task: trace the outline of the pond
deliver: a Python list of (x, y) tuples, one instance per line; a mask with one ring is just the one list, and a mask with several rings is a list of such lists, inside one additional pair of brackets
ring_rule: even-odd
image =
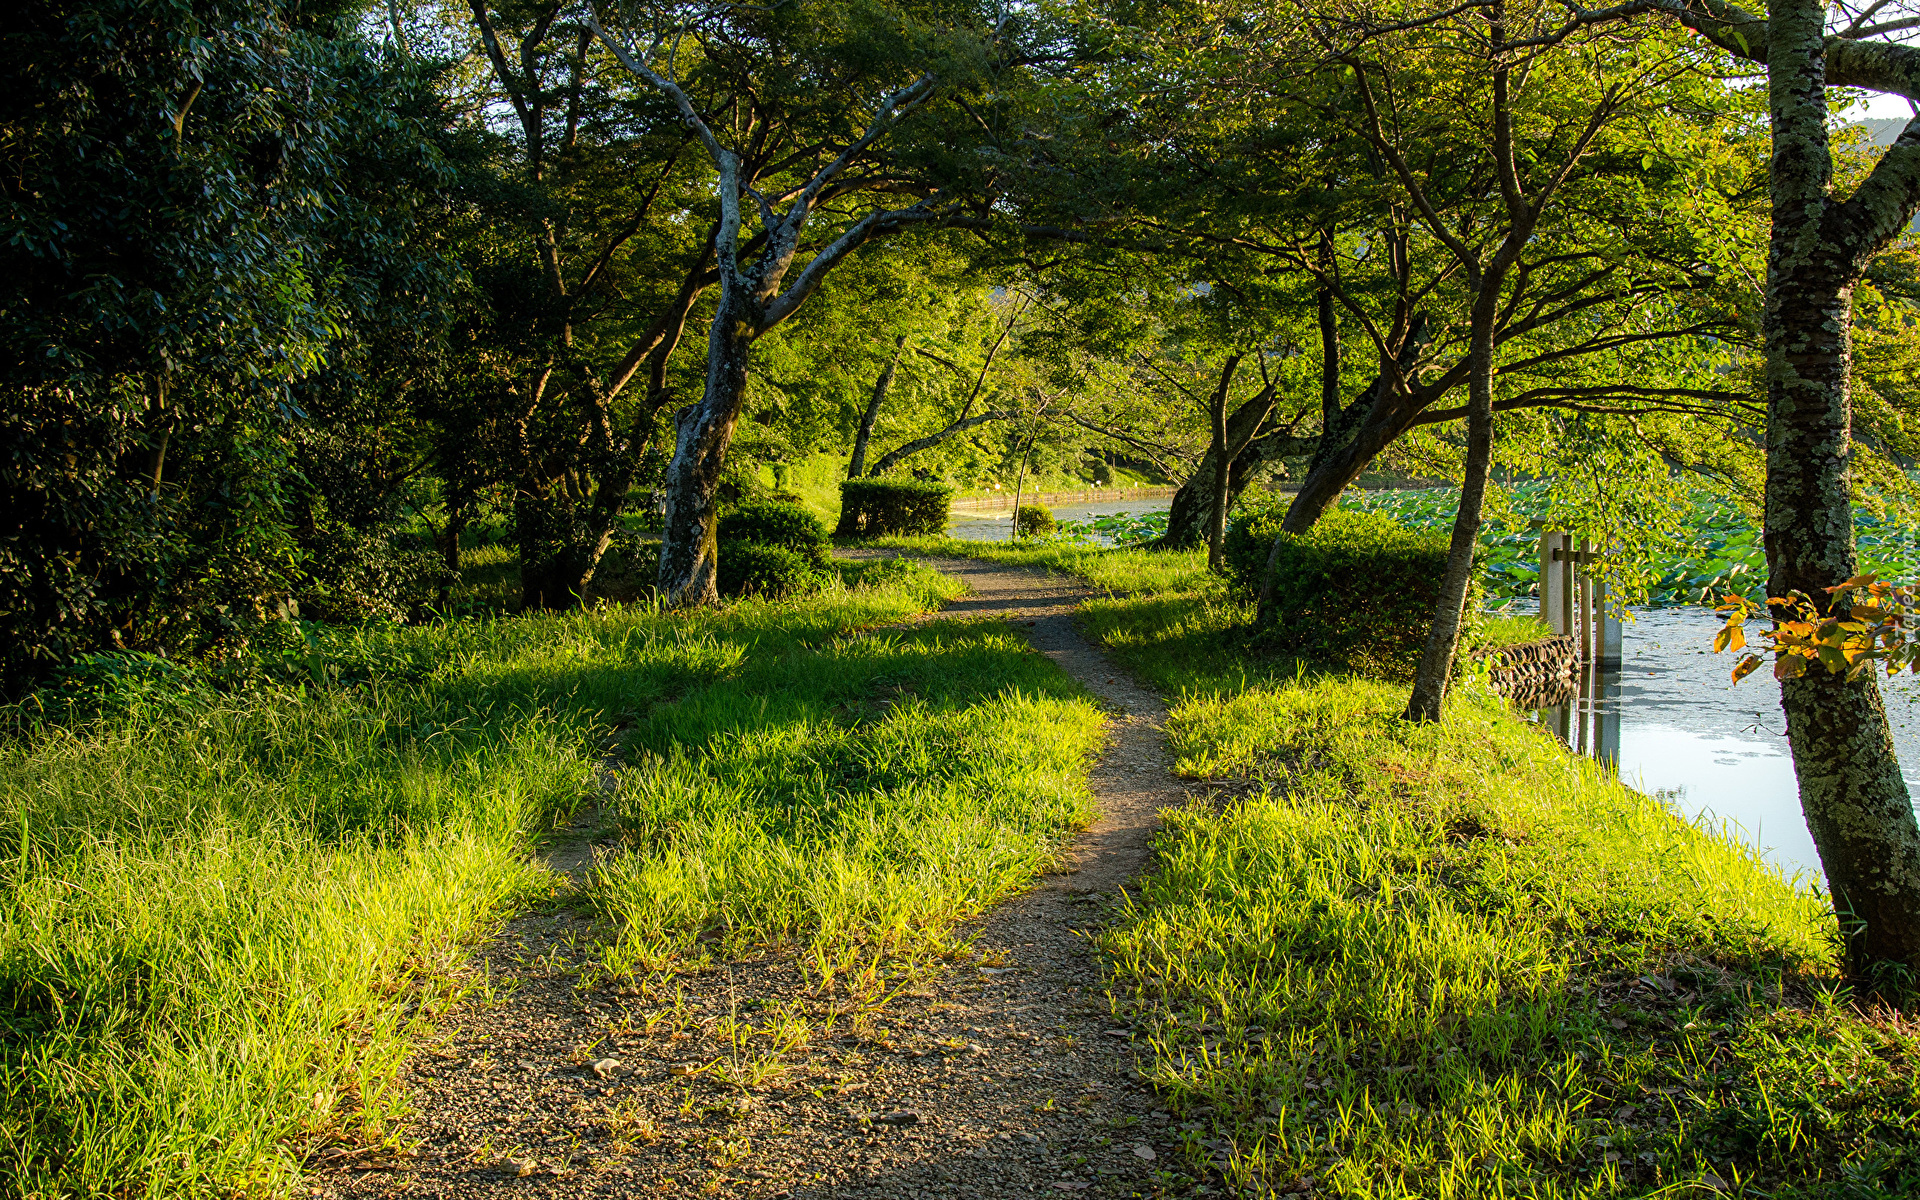
[[(1062, 522), (1091, 522), (1099, 518), (1125, 514), (1166, 513), (1170, 508), (1171, 498), (1140, 499), (1086, 503), (1060, 504), (1049, 508), (1056, 520)], [(990, 541), (1007, 541), (1010, 535), (1012, 508), (957, 511), (951, 514), (947, 534), (955, 538)], [(1094, 530), (1090, 537), (1103, 544), (1113, 544), (1114, 539)]]
[[(1701, 825), (1722, 827), (1756, 848), (1788, 874), (1819, 875), (1818, 857), (1802, 816), (1777, 685), (1765, 671), (1735, 686), (1728, 677), (1737, 655), (1712, 653), (1711, 643), (1720, 620), (1704, 607), (1637, 608), (1623, 630), (1621, 663), (1617, 670), (1602, 670), (1586, 689), (1592, 698), (1567, 709), (1543, 709), (1534, 716), (1582, 750), (1614, 760), (1623, 782), (1666, 801), (1676, 811)], [(1909, 675), (1881, 682), (1905, 779), (1920, 794), (1920, 690)]]

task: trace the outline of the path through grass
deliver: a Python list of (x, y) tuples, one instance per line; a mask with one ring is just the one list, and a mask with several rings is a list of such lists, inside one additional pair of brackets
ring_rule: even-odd
[(1168, 693), (1177, 772), (1220, 785), (1211, 798), (1167, 814), (1158, 867), (1104, 943), (1115, 964), (1116, 1001), (1149, 1036), (1152, 1071), (1184, 1131), (1188, 1178), (1221, 1179), (1256, 1194), (1303, 1193), (1361, 1198), (1700, 1196), (1869, 1197), (1920, 1194), (1920, 1026), (1884, 1008), (1858, 1009), (1836, 980), (1827, 901), (1728, 839), (1688, 824), (1483, 695), (1457, 694), (1440, 725), (1402, 723), (1402, 688), (1249, 657), (1224, 631), (1247, 615), (1208, 580), (1190, 587), (1197, 554), (1157, 564), (1035, 547), (1028, 560), (1081, 574), (1113, 593), (1088, 603), (1082, 624), (1136, 673)]
[(393, 1073), (413, 1031), (448, 997), (464, 948), (492, 919), (554, 885), (526, 856), (578, 806), (612, 730), (625, 723), (646, 766), (620, 798), (619, 814), (639, 853), (613, 874), (608, 903), (633, 919), (632, 953), (660, 954), (718, 921), (737, 936), (833, 942), (821, 929), (926, 938), (1044, 866), (1059, 834), (1085, 814), (1084, 764), (1099, 717), (1002, 626), (852, 641), (854, 633), (925, 610), (959, 589), (937, 573), (902, 563), (848, 568), (868, 585), (780, 605), (747, 603), (685, 617), (632, 608), (399, 628), (313, 629), (219, 672), (152, 660), (101, 661), (85, 683), (15, 710), (0, 755), (0, 824), (9, 853), (0, 884), (0, 1178), (11, 1195), (273, 1195), (291, 1187), (308, 1147), (378, 1135), (395, 1117)]

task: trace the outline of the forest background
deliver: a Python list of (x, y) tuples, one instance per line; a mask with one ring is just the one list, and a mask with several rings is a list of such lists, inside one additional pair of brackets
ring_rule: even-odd
[[(1024, 462), (1044, 488), (1138, 481), (1183, 484), (1169, 541), (1201, 541), (1223, 446), (1232, 496), (1256, 480), (1302, 487), (1306, 524), (1367, 470), (1448, 479), (1462, 470), (1474, 298), (1465, 267), (1434, 228), (1484, 233), (1504, 221), (1484, 151), (1488, 78), (1455, 32), (1377, 43), (1357, 71), (1312, 42), (1302, 9), (1191, 5), (666, 7), (182, 4), (36, 8), (8, 46), (5, 336), (6, 444), (0, 590), (7, 684), (14, 691), (91, 652), (201, 652), (304, 619), (417, 619), (459, 604), (462, 555), (515, 577), (527, 607), (579, 604), (610, 551), (633, 558), (663, 503), (676, 417), (707, 390), (702, 338), (725, 291), (717, 258), (722, 181), (692, 122), (619, 55), (668, 31), (677, 89), (739, 153), (742, 195), (788, 205), (820, 178), (791, 250), (798, 300), (755, 335), (714, 496), (799, 485), (824, 510), (842, 472), (942, 479), (964, 490), (1011, 488)], [(1702, 487), (1754, 509), (1763, 443), (1758, 351), (1767, 228), (1765, 90), (1714, 45), (1658, 23), (1559, 44), (1514, 91), (1515, 132), (1530, 171), (1569, 167), (1502, 285), (1492, 320), (1495, 478), (1548, 483), (1548, 521), (1622, 546), (1617, 593), (1630, 596)], [(1913, 365), (1911, 254), (1901, 244), (1877, 258), (1856, 305), (1856, 482), (1873, 504), (1905, 500)], [(1864, 173), (1878, 152), (1859, 131), (1842, 135), (1842, 172)], [(936, 79), (908, 112), (881, 112), (884, 96)], [(781, 232), (748, 223), (737, 243), (749, 257)], [(1397, 152), (1423, 174), (1418, 195), (1388, 165)]]

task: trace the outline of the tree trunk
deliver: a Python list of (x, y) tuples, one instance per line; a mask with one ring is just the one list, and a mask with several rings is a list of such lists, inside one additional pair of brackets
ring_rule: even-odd
[[(1157, 549), (1192, 549), (1206, 544), (1209, 519), (1214, 507), (1214, 489), (1217, 476), (1212, 455), (1207, 454), (1172, 498), (1166, 532), (1153, 544)], [(1273, 459), (1310, 452), (1314, 443), (1312, 438), (1291, 436), (1273, 432), (1257, 438), (1229, 464), (1226, 502), (1229, 510), (1265, 464)]]
[[(1827, 142), (1823, 7), (1808, 0), (1776, 0), (1769, 22), (1773, 221), (1765, 331), (1768, 353), (1769, 405), (1765, 531), (1772, 597), (1798, 590), (1819, 601), (1856, 571), (1850, 483), (1850, 355), (1851, 293), (1863, 256), (1858, 248), (1827, 234), (1832, 163)], [(1801, 801), (1839, 917), (1850, 975), (1868, 985), (1891, 963), (1920, 972), (1920, 826), (1899, 768), (1878, 684), (1870, 673), (1852, 681), (1818, 667), (1781, 685)]]
[(528, 611), (569, 609), (578, 606), (605, 542), (595, 546), (584, 544), (576, 502), (566, 494), (560, 480), (538, 485), (523, 484), (515, 498), (515, 522), (519, 549), (522, 608)]
[(467, 523), (467, 508), (463, 502), (448, 505), (447, 519), (443, 534), (441, 550), (446, 568), (457, 576), (461, 569), (461, 550), (460, 541)]
[(1020, 509), (1028, 458), (1035, 438), (1030, 437), (1024, 452), (1017, 477), (1016, 490), (1012, 512), (1013, 529), (1010, 535), (1010, 541), (1018, 538), (1020, 534)]
[[(1213, 460), (1213, 478), (1211, 482), (1213, 500), (1209, 513), (1207, 531), (1209, 569), (1217, 572), (1222, 570), (1228, 486), (1232, 461), (1236, 454), (1228, 432), (1228, 405), (1232, 380), (1242, 359), (1242, 355), (1236, 354), (1228, 357), (1223, 367), (1219, 383), (1208, 407), (1211, 435), (1209, 454)], [(1266, 394), (1267, 408), (1271, 408), (1271, 391)]]
[(1467, 453), (1460, 502), (1451, 536), (1448, 559), (1433, 623), (1418, 666), (1405, 717), (1415, 721), (1437, 721), (1440, 717), (1462, 628), (1491, 457), (1493, 330), (1499, 287), (1491, 282), (1480, 287), (1472, 334), (1467, 427)]
[[(1306, 533), (1337, 501), (1341, 493), (1359, 477), (1388, 445), (1411, 428), (1420, 411), (1438, 396), (1415, 399), (1404, 394), (1384, 364), (1379, 376), (1350, 404), (1343, 409), (1326, 401), (1327, 380), (1323, 377), (1323, 431), (1306, 476), (1282, 523), (1284, 532)], [(1415, 315), (1398, 350), (1396, 369), (1401, 377), (1409, 377), (1429, 341), (1424, 315)], [(1326, 411), (1334, 414), (1331, 420), (1324, 419)], [(1338, 370), (1336, 349), (1334, 370)]]
[(752, 340), (762, 321), (747, 287), (723, 282), (710, 333), (705, 388), (702, 400), (676, 413), (676, 450), (665, 475), (666, 505), (657, 587), (671, 607), (687, 607), (715, 603), (718, 599), (715, 571), (717, 553), (715, 499), (727, 452), (745, 396)]
[[(874, 425), (897, 371), (906, 336), (901, 334), (896, 340), (896, 350), (875, 383), (870, 400), (861, 418), (847, 472), (847, 479), (858, 479), (865, 469), (865, 462)], [(843, 506), (834, 536), (854, 537), (858, 532), (854, 511)]]
[(855, 442), (847, 473), (848, 479), (857, 479), (863, 474), (871, 434), (881, 408), (895, 376), (906, 337), (901, 334), (896, 340), (896, 349), (874, 386), (870, 401), (864, 412), (857, 431)]

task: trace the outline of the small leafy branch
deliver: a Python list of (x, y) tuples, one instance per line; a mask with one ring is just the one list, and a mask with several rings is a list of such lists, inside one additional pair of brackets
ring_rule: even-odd
[[(1904, 668), (1920, 675), (1920, 641), (1911, 634), (1920, 618), (1920, 587), (1894, 585), (1867, 573), (1825, 590), (1832, 599), (1824, 612), (1808, 594), (1795, 589), (1786, 598), (1770, 597), (1765, 605), (1776, 615), (1774, 628), (1756, 634), (1775, 653), (1774, 677), (1781, 680), (1800, 677), (1816, 662), (1833, 674), (1846, 673), (1851, 679), (1871, 670), (1874, 662), (1884, 662), (1889, 676)], [(1727, 616), (1714, 640), (1714, 651), (1741, 650), (1747, 646), (1745, 623), (1749, 615), (1767, 615), (1761, 603), (1729, 594), (1715, 610)], [(1762, 655), (1750, 652), (1743, 656), (1732, 671), (1733, 682), (1738, 682), (1762, 665)]]

